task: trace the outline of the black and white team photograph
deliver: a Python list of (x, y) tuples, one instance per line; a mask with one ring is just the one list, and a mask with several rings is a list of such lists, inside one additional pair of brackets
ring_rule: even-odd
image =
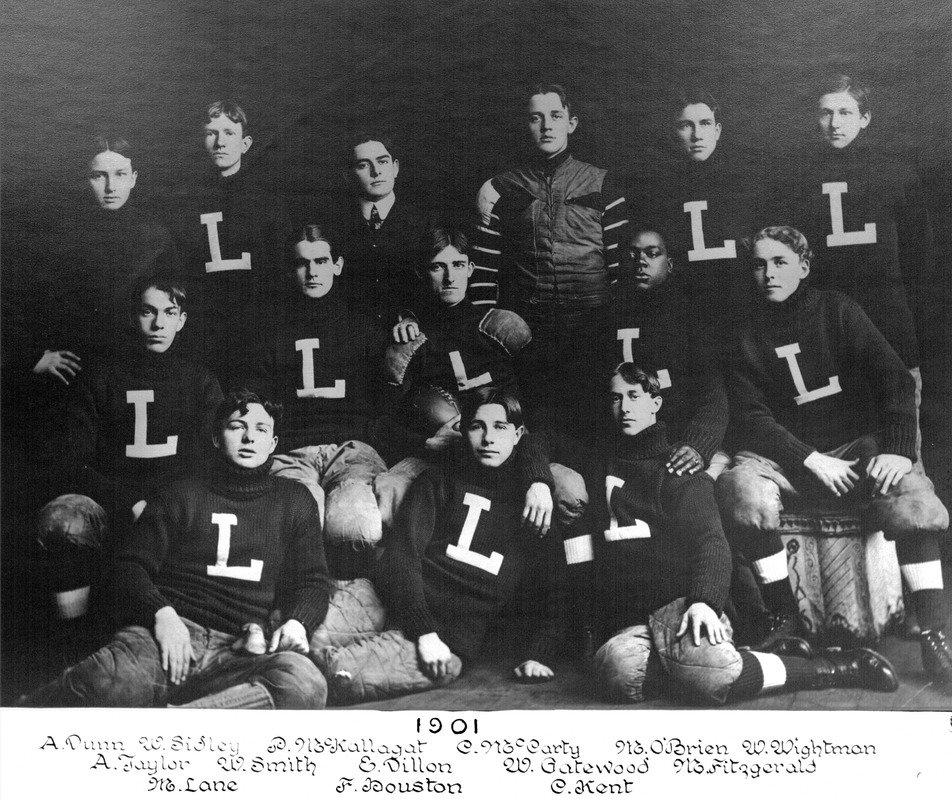
[(0, 705), (24, 709), (113, 708), (443, 711), (560, 710), (949, 711), (952, 707), (952, 143), (952, 8), (946, 0), (764, 3), (594, 0), (370, 0), (206, 3), (91, 0), (79, 5), (9, 2), (3, 14), (2, 324), (0, 568)]

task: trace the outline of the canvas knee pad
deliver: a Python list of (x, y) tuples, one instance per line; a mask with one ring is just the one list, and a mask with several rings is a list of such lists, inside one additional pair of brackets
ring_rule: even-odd
[(751, 530), (772, 531), (779, 529), (782, 506), (780, 488), (776, 483), (762, 475), (755, 469), (742, 465), (724, 471), (715, 483), (715, 494), (722, 517), (728, 523), (728, 527)]
[(646, 700), (645, 688), (652, 645), (648, 627), (643, 625), (629, 627), (612, 637), (597, 650), (594, 657), (594, 666), (598, 693), (607, 700), (613, 702), (636, 703)]
[(908, 473), (884, 496), (877, 496), (869, 505), (864, 516), (864, 527), (870, 530), (882, 530), (888, 539), (919, 533), (944, 534), (949, 528), (949, 512), (933, 490), (931, 481), (924, 475), (916, 473)]
[(649, 628), (662, 665), (674, 689), (684, 701), (707, 704), (723, 704), (726, 700), (730, 689), (741, 673), (742, 659), (732, 643), (732, 632), (726, 617), (722, 614), (720, 619), (728, 630), (728, 641), (715, 645), (710, 643), (705, 632), (699, 645), (695, 645), (690, 630), (678, 639), (677, 634), (684, 614), (688, 607), (686, 599), (680, 598), (653, 613), (649, 618)]
[(323, 665), (323, 652), (328, 648), (345, 646), (383, 631), (386, 620), (387, 612), (371, 581), (365, 577), (349, 581), (338, 581), (336, 590), (331, 594), (328, 610), (323, 622), (312, 634), (310, 640), (311, 655), (319, 665)]
[(359, 545), (374, 545), (381, 541), (382, 535), (382, 518), (372, 486), (366, 482), (358, 480), (345, 480), (336, 487), (330, 490), (326, 498), (324, 529), (325, 540), (331, 544), (352, 543)]
[[(439, 685), (420, 670), (415, 644), (404, 637), (400, 631), (390, 630), (347, 646), (328, 651), (325, 658), (325, 670), (328, 681), (330, 702), (334, 705), (344, 705), (381, 699), (426, 690)], [(460, 674), (457, 670), (450, 681)]]

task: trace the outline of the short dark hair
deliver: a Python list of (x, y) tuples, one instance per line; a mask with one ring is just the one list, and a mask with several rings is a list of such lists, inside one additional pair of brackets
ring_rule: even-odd
[(706, 104), (711, 110), (716, 123), (721, 107), (711, 93), (705, 89), (698, 87), (682, 87), (672, 93), (669, 102), (670, 113), (675, 116), (680, 114), (687, 106), (697, 104)]
[(367, 129), (359, 131), (348, 138), (345, 154), (345, 162), (347, 166), (352, 166), (354, 161), (353, 154), (354, 149), (359, 145), (364, 143), (373, 141), (380, 142), (392, 159), (397, 160), (394, 150), (392, 138), (388, 133), (378, 130)]
[(551, 93), (556, 94), (559, 98), (569, 117), (573, 116), (573, 104), (569, 97), (566, 89), (562, 84), (556, 83), (536, 83), (529, 86), (525, 96), (526, 101), (537, 95), (543, 95)]
[(216, 437), (220, 434), (225, 424), (237, 410), (242, 415), (246, 414), (250, 404), (260, 404), (273, 420), (276, 433), (283, 414), (283, 406), (279, 403), (275, 403), (248, 389), (244, 388), (230, 391), (219, 404), (216, 410), (213, 423), (213, 430)]
[(481, 406), (495, 404), (501, 405), (505, 411), (507, 421), (517, 427), (523, 426), (523, 413), (520, 401), (513, 393), (506, 389), (489, 387), (483, 387), (463, 396), (463, 407), (461, 413), (461, 428), (466, 429), (472, 421), (477, 411)]
[(744, 242), (751, 252), (757, 242), (764, 239), (771, 239), (787, 246), (803, 260), (812, 261), (813, 253), (806, 238), (799, 230), (787, 225), (765, 227)]
[(461, 228), (437, 226), (429, 229), (423, 236), (418, 244), (416, 258), (419, 270), (423, 271), (438, 254), (448, 247), (453, 247), (461, 253), (468, 256), (471, 245), (467, 236)]
[(122, 156), (128, 158), (131, 162), (133, 149), (129, 141), (125, 138), (120, 136), (109, 134), (103, 134), (92, 137), (91, 143), (91, 150), (92, 154), (90, 161), (102, 152), (114, 152)]
[(657, 374), (653, 371), (632, 362), (622, 362), (610, 373), (609, 382), (616, 376), (620, 377), (628, 384), (640, 386), (644, 392), (653, 397), (660, 397), (661, 387)]
[(313, 222), (309, 222), (296, 229), (286, 240), (285, 252), (288, 269), (295, 268), (293, 252), (297, 244), (304, 241), (311, 242), (323, 241), (328, 244), (332, 261), (337, 261), (336, 250), (332, 236), (327, 232), (326, 226)]
[(821, 85), (819, 94), (820, 98), (825, 95), (846, 92), (856, 100), (860, 114), (864, 115), (870, 112), (870, 92), (867, 86), (845, 74), (837, 74), (827, 78)]
[(248, 136), (250, 133), (247, 115), (241, 106), (237, 102), (228, 99), (213, 102), (207, 108), (204, 121), (206, 122), (223, 115), (233, 122), (242, 126), (242, 136)]
[(176, 280), (168, 277), (151, 275), (136, 280), (130, 295), (131, 309), (134, 314), (141, 303), (142, 295), (149, 289), (153, 288), (165, 293), (179, 308), (181, 312), (185, 310), (187, 296), (186, 291), (182, 284)]

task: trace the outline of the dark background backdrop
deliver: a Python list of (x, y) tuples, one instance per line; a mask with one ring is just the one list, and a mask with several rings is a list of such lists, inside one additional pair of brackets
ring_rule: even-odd
[[(3, 275), (15, 269), (16, 241), (31, 235), (57, 200), (78, 188), (89, 156), (84, 137), (102, 128), (125, 132), (136, 146), (140, 201), (205, 168), (200, 135), (203, 108), (212, 100), (231, 95), (243, 103), (251, 118), (255, 167), (293, 203), (294, 197), (341, 188), (340, 139), (349, 128), (383, 124), (394, 132), (402, 167), (398, 191), (452, 211), (468, 208), (480, 183), (510, 161), (523, 140), (522, 86), (537, 78), (563, 81), (580, 101), (575, 150), (583, 158), (618, 171), (633, 186), (663, 148), (661, 101), (670, 86), (688, 82), (706, 85), (722, 103), (723, 146), (735, 149), (735, 157), (757, 162), (814, 137), (815, 78), (835, 70), (862, 77), (874, 87), (871, 133), (918, 169), (929, 191), (939, 248), (939, 267), (927, 329), (922, 331), (927, 399), (923, 420), (927, 465), (948, 504), (952, 491), (949, 415), (952, 399), (949, 338), (952, 156), (952, 4), (946, 0), (882, 0), (754, 2), (623, 1), (355, 0), (205, 2), (138, 0), (5, 0), (3, 13), (2, 218), (4, 237)], [(29, 265), (28, 269), (56, 269), (60, 265)]]

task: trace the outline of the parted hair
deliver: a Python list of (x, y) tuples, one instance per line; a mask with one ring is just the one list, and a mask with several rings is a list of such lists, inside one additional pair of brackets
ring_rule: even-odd
[(241, 106), (237, 102), (228, 99), (213, 102), (207, 107), (203, 122), (207, 122), (220, 116), (225, 116), (234, 123), (242, 125), (242, 136), (249, 136), (250, 132), (247, 115)]
[(327, 226), (314, 222), (308, 222), (295, 229), (293, 233), (287, 237), (285, 244), (285, 254), (287, 269), (291, 269), (295, 266), (294, 259), (294, 251), (297, 244), (301, 242), (312, 242), (323, 241), (328, 244), (332, 261), (336, 261), (338, 256), (334, 242), (334, 238), (329, 232)]
[(654, 397), (660, 396), (661, 386), (657, 374), (632, 362), (622, 362), (616, 366), (609, 376), (609, 382), (616, 376), (620, 377), (628, 384), (640, 386), (644, 392)]
[(769, 239), (779, 242), (787, 246), (803, 260), (812, 261), (813, 255), (806, 238), (799, 230), (787, 225), (768, 226), (744, 241), (751, 253), (755, 244), (760, 240)]
[(430, 229), (422, 236), (417, 248), (416, 259), (418, 270), (422, 272), (426, 270), (431, 261), (441, 252), (448, 247), (453, 247), (462, 254), (469, 256), (470, 240), (460, 228), (438, 226)]
[(124, 137), (111, 134), (103, 134), (92, 137), (90, 152), (90, 161), (102, 152), (114, 152), (127, 158), (131, 161), (133, 149), (129, 141)]
[(523, 413), (520, 401), (513, 393), (505, 389), (484, 387), (476, 390), (463, 398), (463, 407), (461, 413), (461, 427), (464, 431), (473, 420), (477, 411), (481, 406), (497, 404), (503, 407), (506, 413), (506, 420), (517, 428), (523, 426)]

